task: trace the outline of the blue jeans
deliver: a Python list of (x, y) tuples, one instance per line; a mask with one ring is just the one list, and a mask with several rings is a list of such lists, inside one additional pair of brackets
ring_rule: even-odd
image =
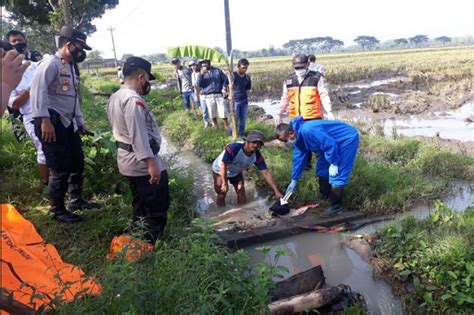
[(243, 101), (239, 102), (235, 101), (235, 112), (237, 121), (238, 129), (238, 135), (240, 136), (244, 136), (245, 129), (246, 127), (246, 123), (248, 108), (248, 101)]
[(207, 126), (210, 120), (209, 118), (208, 109), (204, 99), (202, 98), (201, 98), (197, 101), (200, 101), (200, 104), (203, 115), (203, 121), (206, 126)]
[(191, 107), (191, 103), (190, 103), (194, 93), (192, 92), (184, 92), (180, 95), (182, 96), (184, 108), (189, 110)]

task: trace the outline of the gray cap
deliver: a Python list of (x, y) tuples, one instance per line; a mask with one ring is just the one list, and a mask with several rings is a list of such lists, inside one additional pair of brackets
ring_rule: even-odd
[(252, 130), (248, 135), (248, 136), (243, 139), (249, 142), (261, 142), (262, 145), (264, 145), (264, 141), (265, 137), (263, 133), (260, 131), (256, 130)]
[(127, 59), (123, 66), (123, 74), (126, 76), (130, 74), (134, 69), (139, 68), (147, 72), (149, 76), (150, 80), (156, 80), (155, 76), (151, 73), (151, 63), (144, 59), (140, 57), (130, 56), (132, 57), (127, 58)]
[(87, 36), (83, 33), (75, 29), (70, 26), (63, 26), (60, 31), (60, 36), (69, 38), (70, 39), (76, 41), (81, 44), (84, 48), (85, 50), (89, 50), (93, 49), (86, 43)]
[(292, 61), (293, 67), (303, 67), (308, 64), (308, 58), (306, 55), (302, 54), (298, 54), (294, 56)]
[(189, 66), (195, 65), (198, 65), (199, 64), (197, 60), (196, 59), (193, 59), (189, 60), (189, 64), (188, 62)]

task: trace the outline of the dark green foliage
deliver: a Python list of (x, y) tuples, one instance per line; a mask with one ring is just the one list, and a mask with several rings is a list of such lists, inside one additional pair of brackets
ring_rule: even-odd
[[(25, 25), (33, 23), (37, 23), (40, 25), (47, 25), (56, 22), (56, 26), (63, 25), (62, 10), (61, 1), (57, 0), (40, 0), (36, 1), (24, 0), (6, 0), (1, 3), (11, 14), (11, 19)], [(118, 0), (100, 0), (96, 1), (84, 0), (76, 1), (69, 1), (71, 14), (74, 26), (81, 31), (89, 34), (97, 30), (94, 26), (91, 21), (103, 15), (107, 9), (112, 9), (118, 4)], [(59, 32), (59, 27), (55, 30)]]
[(474, 208), (467, 209), (465, 213), (454, 213), (440, 202), (435, 202), (435, 211), (426, 219), (422, 221), (417, 221), (412, 217), (408, 217), (400, 222), (384, 228), (379, 234), (380, 244), (376, 249), (379, 254), (388, 259), (388, 267), (394, 281), (400, 286), (413, 286), (413, 291), (408, 292), (402, 288), (403, 298), (409, 309), (417, 310), (413, 313), (428, 314), (471, 314), (474, 306)]

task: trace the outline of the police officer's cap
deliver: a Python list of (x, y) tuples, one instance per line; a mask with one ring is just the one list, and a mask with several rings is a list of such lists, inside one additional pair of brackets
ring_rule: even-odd
[(145, 70), (148, 74), (150, 78), (150, 80), (156, 80), (155, 76), (151, 73), (151, 63), (144, 59), (139, 57), (132, 56), (132, 57), (127, 58), (123, 66), (123, 74), (126, 76), (133, 72), (136, 69), (141, 69)]
[(308, 64), (308, 58), (306, 55), (302, 54), (298, 54), (294, 56), (292, 62), (294, 68), (295, 68), (303, 67)]
[(87, 36), (83, 33), (79, 31), (78, 31), (70, 26), (63, 26), (60, 31), (60, 36), (69, 38), (80, 43), (86, 50), (90, 50), (92, 49), (86, 42)]

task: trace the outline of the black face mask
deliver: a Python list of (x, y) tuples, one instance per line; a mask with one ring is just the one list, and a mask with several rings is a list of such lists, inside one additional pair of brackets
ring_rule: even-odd
[(75, 49), (73, 51), (69, 50), (69, 52), (70, 52), (74, 62), (76, 63), (80, 63), (84, 61), (86, 57), (86, 53), (84, 50), (80, 49), (75, 46), (74, 45)]
[(151, 85), (149, 81), (145, 81), (145, 84), (142, 86), (143, 92), (142, 96), (143, 95), (148, 95), (151, 90)]
[(26, 52), (27, 44), (25, 43), (20, 43), (13, 45), (13, 46), (18, 53), (23, 54)]

